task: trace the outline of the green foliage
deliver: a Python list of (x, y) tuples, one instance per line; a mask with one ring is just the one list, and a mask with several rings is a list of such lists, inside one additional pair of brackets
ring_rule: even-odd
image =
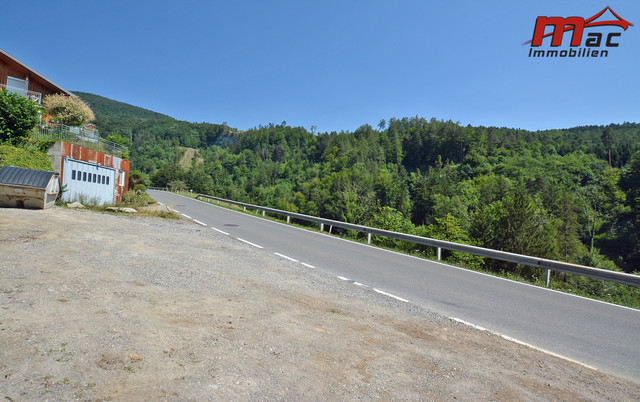
[(47, 109), (50, 115), (52, 115), (57, 122), (71, 126), (83, 126), (96, 118), (88, 105), (78, 97), (62, 95), (63, 94), (52, 94), (44, 97), (43, 104)]
[(626, 202), (627, 210), (622, 213), (620, 217), (621, 226), (620, 231), (620, 236), (616, 238), (621, 244), (623, 258), (627, 266), (640, 271), (640, 151), (637, 151), (623, 170), (620, 180), (620, 186), (626, 196)]
[(135, 189), (131, 190), (128, 190), (123, 197), (122, 200), (117, 203), (116, 206), (121, 207), (133, 207), (131, 208), (145, 207), (151, 204), (153, 204), (156, 202), (144, 191), (137, 191), (141, 189)]
[[(262, 126), (239, 133), (225, 125), (181, 122), (161, 115), (155, 116), (128, 106), (106, 105), (96, 109), (96, 124), (103, 133), (115, 133), (130, 142), (132, 166), (142, 175), (148, 175), (150, 185), (188, 190), (333, 219), (463, 243), (612, 269), (621, 268), (629, 272), (640, 267), (640, 198), (637, 173), (640, 169), (640, 125), (631, 123), (534, 132), (506, 128), (461, 126), (453, 122), (419, 118), (386, 119), (375, 128), (365, 124), (353, 132), (312, 133), (301, 127), (291, 127), (284, 123)], [(543, 273), (536, 270), (442, 250), (445, 260), (474, 268), (490, 269), (505, 276), (541, 280)], [(576, 292), (612, 294), (612, 289), (557, 274), (552, 281)], [(434, 248), (376, 237), (375, 243), (427, 256), (434, 256)], [(200, 158), (182, 167), (178, 164), (185, 146), (195, 148)]]
[(187, 185), (181, 180), (173, 180), (167, 184), (167, 186), (170, 190), (175, 191), (182, 191), (186, 189), (187, 189)]
[(47, 154), (37, 149), (27, 149), (23, 147), (16, 147), (8, 145), (0, 145), (0, 166), (7, 165), (24, 168), (48, 171), (53, 171), (51, 163)]
[(107, 140), (120, 145), (127, 145), (128, 141), (120, 135), (116, 133), (111, 133), (106, 137), (106, 141)]
[(73, 93), (87, 103), (97, 115), (108, 116), (119, 118), (132, 117), (138, 119), (164, 119), (169, 118), (169, 116), (154, 112), (146, 109), (115, 101), (98, 95), (82, 92), (74, 91)]
[[(461, 220), (448, 213), (444, 218), (436, 218), (436, 223), (427, 227), (427, 237), (458, 243), (474, 245), (475, 242), (470, 238), (466, 230), (464, 230)], [(483, 264), (483, 258), (471, 254), (443, 249), (441, 257), (447, 261), (472, 268), (479, 269)]]
[(0, 89), (0, 143), (16, 144), (26, 139), (38, 122), (38, 110), (36, 104), (30, 100), (13, 92)]
[[(411, 233), (415, 228), (411, 221), (400, 212), (391, 207), (385, 206), (380, 208), (374, 215), (371, 224), (371, 226), (382, 229), (392, 231), (404, 233)], [(413, 246), (403, 241), (382, 237), (375, 237), (375, 244), (387, 247), (392, 247), (409, 251)]]

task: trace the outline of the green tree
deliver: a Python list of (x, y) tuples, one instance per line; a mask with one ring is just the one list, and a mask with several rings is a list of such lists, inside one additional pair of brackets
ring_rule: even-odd
[(628, 212), (622, 216), (623, 219), (626, 224), (623, 228), (618, 238), (621, 243), (626, 246), (623, 250), (626, 262), (626, 267), (629, 271), (634, 270), (640, 271), (640, 150), (633, 155), (628, 165), (624, 168), (620, 182), (620, 186), (626, 194), (626, 202), (629, 207)]
[[(427, 237), (458, 243), (469, 244), (474, 245), (468, 234), (463, 228), (460, 220), (448, 213), (445, 217), (435, 219), (436, 223), (432, 224), (427, 227)], [(448, 261), (475, 268), (480, 268), (484, 258), (467, 253), (442, 249), (442, 258)]]
[(32, 130), (38, 122), (38, 110), (36, 104), (30, 100), (24, 97), (10, 91), (0, 89), (0, 141), (11, 144), (15, 144), (22, 141), (27, 138)]
[(580, 250), (585, 247), (580, 241), (580, 234), (581, 226), (579, 222), (579, 214), (580, 210), (574, 197), (567, 192), (562, 192), (556, 200), (556, 207), (559, 221), (558, 230), (558, 238), (559, 258), (567, 262), (577, 262), (580, 255)]
[[(537, 201), (526, 192), (523, 186), (518, 185), (506, 197), (482, 208), (475, 213), (471, 229), (472, 236), (485, 247), (520, 254), (554, 259), (557, 254), (557, 221), (552, 219)], [(518, 274), (533, 278), (537, 273), (531, 267), (517, 266), (515, 270)], [(509, 265), (505, 263), (495, 262), (491, 264), (499, 270), (507, 269)]]
[(606, 150), (608, 151), (608, 156), (609, 168), (612, 168), (611, 150), (613, 143), (614, 139), (613, 135), (613, 131), (611, 127), (607, 127), (602, 131), (602, 135), (601, 138)]
[[(412, 233), (415, 227), (408, 218), (407, 218), (399, 211), (387, 206), (383, 206), (375, 213), (372, 219), (371, 225), (376, 228), (403, 233)], [(408, 249), (412, 247), (412, 245), (402, 241), (384, 237), (375, 237), (375, 243), (387, 247), (394, 247)]]

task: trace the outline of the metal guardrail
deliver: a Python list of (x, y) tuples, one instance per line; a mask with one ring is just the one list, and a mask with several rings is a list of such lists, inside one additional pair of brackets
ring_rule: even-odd
[[(202, 194), (198, 194), (196, 198), (204, 198), (233, 205), (242, 206), (244, 210), (249, 209), (265, 212), (287, 217), (287, 223), (292, 218), (320, 224), (320, 229), (323, 230), (324, 225), (328, 225), (356, 231), (367, 234), (368, 241), (370, 245), (372, 235), (385, 237), (430, 246), (436, 247), (438, 260), (441, 256), (441, 249), (463, 252), (493, 259), (547, 269), (546, 282), (549, 286), (550, 271), (558, 271), (640, 287), (640, 275), (636, 275), (557, 261), (523, 255), (435, 239), (391, 231), (322, 218), (245, 203)], [(166, 188), (151, 188), (161, 190), (166, 190)]]

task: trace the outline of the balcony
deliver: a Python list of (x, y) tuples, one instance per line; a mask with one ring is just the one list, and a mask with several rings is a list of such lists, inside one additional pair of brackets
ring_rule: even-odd
[(42, 94), (38, 92), (25, 90), (25, 89), (8, 86), (4, 84), (0, 84), (0, 88), (3, 90), (7, 90), (18, 94), (31, 100), (40, 105), (42, 101)]

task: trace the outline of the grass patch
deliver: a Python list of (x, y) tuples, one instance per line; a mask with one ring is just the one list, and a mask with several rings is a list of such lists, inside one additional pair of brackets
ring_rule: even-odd
[(46, 152), (43, 152), (37, 145), (18, 147), (4, 144), (6, 145), (0, 145), (0, 166), (7, 165), (23, 168), (49, 171), (53, 171), (52, 165)]

